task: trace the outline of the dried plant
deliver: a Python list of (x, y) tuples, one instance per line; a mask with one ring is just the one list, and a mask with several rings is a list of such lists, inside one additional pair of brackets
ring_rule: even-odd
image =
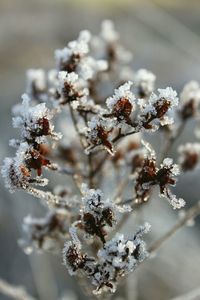
[[(129, 235), (118, 233), (127, 218), (142, 205), (150, 201), (159, 201), (159, 195), (167, 200), (173, 209), (179, 209), (185, 206), (185, 200), (177, 197), (170, 187), (175, 185), (181, 172), (191, 171), (198, 166), (200, 157), (200, 142), (188, 143), (178, 147), (179, 161), (176, 165), (167, 153), (191, 118), (194, 122), (198, 139), (198, 125), (200, 94), (200, 85), (196, 82), (191, 82), (186, 85), (180, 95), (170, 87), (155, 91), (155, 74), (144, 69), (133, 71), (130, 66), (132, 55), (119, 44), (119, 37), (111, 21), (103, 21), (100, 35), (94, 36), (88, 31), (82, 31), (76, 40), (69, 42), (66, 48), (55, 50), (56, 68), (47, 72), (40, 69), (32, 69), (27, 72), (27, 83), (26, 92), (22, 96), (22, 102), (13, 108), (13, 127), (19, 128), (19, 139), (12, 139), (9, 144), (17, 150), (14, 157), (5, 158), (1, 171), (6, 185), (11, 192), (21, 189), (41, 200), (47, 209), (46, 217), (39, 219), (29, 216), (25, 218), (23, 226), (25, 237), (19, 242), (27, 254), (34, 250), (58, 252), (63, 248), (63, 261), (70, 275), (81, 277), (86, 287), (95, 294), (115, 292), (122, 278), (132, 272), (174, 232), (200, 213), (199, 203), (186, 213), (172, 230), (147, 248), (143, 235), (150, 230), (150, 225), (146, 222)], [(72, 177), (73, 182), (62, 186), (54, 180), (50, 185), (45, 171)], [(164, 136), (166, 143), (157, 155), (152, 145), (147, 142), (155, 134)], [(158, 199), (152, 199), (152, 191), (157, 186)], [(114, 194), (105, 195), (102, 190), (108, 191), (114, 189)]]

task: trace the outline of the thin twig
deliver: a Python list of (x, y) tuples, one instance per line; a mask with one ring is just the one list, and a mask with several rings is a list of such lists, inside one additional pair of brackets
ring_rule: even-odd
[(29, 295), (23, 287), (15, 286), (8, 283), (2, 279), (0, 279), (0, 293), (1, 293), (11, 298), (11, 299), (22, 300), (34, 300), (36, 299)]
[(93, 169), (93, 158), (92, 153), (89, 153), (88, 156), (88, 163), (89, 173), (88, 175), (89, 187), (92, 188), (94, 187), (93, 176), (94, 178)]
[(182, 122), (178, 129), (177, 128), (176, 134), (168, 139), (166, 143), (165, 147), (160, 157), (160, 161), (162, 161), (169, 152), (172, 147), (177, 140), (180, 136), (184, 130), (185, 128), (186, 122)]
[(157, 240), (149, 247), (148, 252), (150, 253), (154, 252), (159, 248), (170, 238), (180, 229), (187, 224), (188, 221), (197, 217), (200, 213), (200, 201), (198, 201), (197, 204), (196, 204), (186, 212), (185, 216), (180, 219), (174, 226), (159, 239)]
[(122, 196), (122, 194), (124, 190), (128, 184), (130, 180), (130, 175), (128, 175), (128, 176), (125, 180), (120, 182), (117, 188), (117, 190), (114, 197), (114, 201), (115, 201)]
[(85, 147), (81, 136), (79, 130), (77, 123), (76, 117), (75, 117), (73, 109), (70, 103), (69, 102), (69, 107), (72, 121), (75, 129), (77, 133), (80, 138), (80, 142), (83, 148), (84, 151), (85, 149)]
[(196, 300), (200, 299), (200, 287), (196, 287), (198, 288), (194, 289), (191, 291), (185, 294), (179, 296), (172, 299), (170, 300)]

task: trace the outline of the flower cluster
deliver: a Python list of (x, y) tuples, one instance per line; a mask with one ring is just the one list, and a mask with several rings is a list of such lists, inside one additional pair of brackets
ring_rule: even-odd
[[(107, 110), (102, 116), (94, 117), (88, 123), (88, 128), (86, 130), (87, 134), (87, 138), (89, 138), (89, 143), (94, 146), (88, 149), (92, 149), (99, 145), (103, 144), (108, 151), (112, 154), (113, 152), (114, 146), (112, 142), (112, 137), (111, 133), (117, 128), (126, 132), (120, 133), (125, 136), (130, 134), (128, 128), (132, 128), (132, 132), (134, 133), (146, 131), (153, 131), (158, 130), (160, 126), (171, 125), (174, 121), (171, 113), (178, 104), (177, 92), (169, 87), (165, 89), (158, 89), (158, 95), (152, 93), (148, 99), (139, 99), (136, 101), (135, 96), (131, 90), (132, 82), (129, 81), (116, 89), (114, 95), (106, 100)], [(139, 105), (139, 113), (136, 109), (136, 103)], [(109, 130), (105, 127), (109, 125)], [(138, 113), (133, 114), (134, 111)], [(114, 142), (115, 138), (113, 138)]]
[(57, 63), (57, 66), (60, 71), (65, 71), (69, 73), (76, 72), (79, 76), (85, 80), (91, 79), (96, 76), (99, 71), (105, 71), (107, 68), (107, 64), (105, 60), (96, 60), (92, 57), (88, 55), (89, 51), (89, 44), (91, 37), (90, 31), (81, 31), (77, 40), (69, 42), (67, 47), (55, 51), (55, 55)]
[(114, 238), (104, 244), (97, 254), (97, 258), (91, 257), (86, 253), (83, 252), (81, 244), (77, 237), (77, 236), (72, 235), (72, 241), (66, 242), (63, 251), (63, 260), (70, 274), (75, 275), (79, 272), (84, 273), (89, 278), (91, 282), (96, 288), (94, 291), (95, 294), (99, 294), (103, 291), (109, 290), (114, 293), (116, 289), (116, 285), (120, 278), (132, 272), (148, 255), (145, 242), (141, 239), (142, 235), (148, 232), (150, 227), (147, 222), (145, 225), (140, 227), (136, 233), (131, 238), (127, 238), (122, 234), (116, 234)]
[[(136, 213), (138, 208), (150, 199), (153, 188), (157, 187), (161, 196), (166, 198), (175, 210), (181, 208), (185, 205), (184, 199), (179, 199), (171, 192), (171, 187), (176, 185), (178, 172), (192, 170), (198, 165), (200, 158), (200, 143), (185, 143), (178, 148), (180, 168), (171, 158), (167, 158), (172, 146), (183, 130), (188, 120), (197, 120), (199, 115), (200, 85), (193, 81), (186, 85), (180, 95), (171, 87), (160, 89), (155, 88), (156, 75), (146, 69), (132, 70), (131, 65), (132, 54), (121, 46), (118, 33), (111, 21), (107, 20), (102, 23), (101, 31), (97, 37), (86, 30), (81, 31), (77, 39), (68, 43), (66, 47), (55, 51), (55, 68), (48, 71), (37, 69), (28, 69), (26, 93), (22, 97), (22, 103), (14, 107), (13, 127), (19, 129), (19, 139), (12, 139), (9, 144), (16, 149), (15, 156), (5, 158), (1, 171), (6, 185), (12, 192), (21, 189), (42, 200), (48, 209), (47, 216), (39, 219), (28, 216), (24, 221), (23, 228), (27, 237), (20, 242), (28, 254), (33, 248), (41, 251), (48, 250), (54, 251), (62, 248), (65, 242), (63, 253), (63, 260), (70, 274), (87, 277), (95, 289), (96, 294), (106, 291), (114, 292), (120, 278), (132, 272), (148, 255), (142, 235), (149, 230), (149, 225), (145, 224), (135, 234), (128, 237), (118, 232), (133, 209)], [(143, 139), (153, 142), (158, 137), (164, 139), (163, 150), (159, 149), (159, 161), (155, 152)], [(49, 186), (43, 170), (70, 177), (60, 179), (66, 183), (64, 187), (60, 186), (59, 177), (55, 177)], [(57, 114), (56, 131), (54, 119)], [(107, 193), (109, 197), (105, 197), (103, 191)], [(57, 134), (57, 127), (62, 133)], [(82, 196), (77, 196), (77, 190)], [(132, 190), (134, 184), (134, 196)]]
[(51, 198), (51, 192), (43, 192), (32, 187), (32, 185), (36, 185), (43, 186), (47, 185), (48, 181), (47, 179), (42, 177), (42, 169), (47, 168), (51, 170), (57, 169), (57, 165), (51, 162), (46, 156), (47, 152), (44, 144), (47, 143), (47, 137), (53, 140), (59, 140), (62, 136), (54, 131), (54, 126), (51, 120), (53, 115), (49, 109), (47, 108), (45, 103), (38, 104), (33, 106), (28, 95), (24, 94), (22, 97), (22, 104), (17, 106), (14, 110), (15, 117), (13, 119), (13, 126), (20, 129), (21, 140), (12, 139), (9, 144), (17, 149), (15, 157), (11, 157), (5, 158), (1, 172), (3, 177), (4, 177), (6, 186), (13, 192), (17, 189), (22, 189), (26, 190), (37, 197), (45, 199), (49, 202), (53, 202), (58, 198), (53, 196)]

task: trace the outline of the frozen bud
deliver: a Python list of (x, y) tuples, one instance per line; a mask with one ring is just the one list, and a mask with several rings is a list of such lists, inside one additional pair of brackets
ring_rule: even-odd
[(140, 105), (141, 111), (142, 113), (140, 117), (140, 127), (144, 128), (146, 130), (157, 130), (160, 126), (169, 125), (173, 123), (174, 122), (173, 118), (171, 114), (172, 109), (178, 105), (178, 101), (177, 92), (172, 89), (171, 87), (167, 87), (166, 89), (158, 89), (158, 95), (152, 93), (148, 101), (148, 102), (141, 100), (139, 100), (138, 104)]
[(20, 128), (21, 130), (21, 136), (26, 140), (30, 142), (34, 142), (35, 141), (38, 143), (44, 142), (43, 141), (46, 136), (50, 136), (54, 139), (59, 139), (60, 135), (55, 133), (54, 131), (54, 127), (52, 124), (51, 120), (53, 116), (47, 107), (45, 103), (43, 103), (33, 106), (31, 104), (30, 99), (27, 94), (23, 94), (25, 95), (22, 95), (22, 103), (17, 112), (18, 116), (14, 117), (13, 120), (13, 126), (16, 128)]
[(176, 184), (177, 180), (176, 176), (179, 175), (179, 165), (173, 164), (173, 160), (169, 158), (165, 158), (158, 168), (156, 162), (156, 158), (154, 154), (151, 158), (147, 156), (144, 160), (142, 165), (138, 172), (136, 179), (135, 190), (136, 194), (136, 198), (138, 202), (143, 202), (149, 200), (151, 190), (153, 186), (159, 186), (160, 190), (160, 195), (168, 199), (168, 200), (174, 209), (183, 207), (186, 202), (182, 199), (177, 199), (176, 196), (171, 193), (169, 186), (173, 186)]
[(126, 123), (131, 123), (130, 116), (133, 110), (135, 97), (133, 93), (131, 91), (132, 82), (130, 81), (121, 86), (117, 89), (115, 89), (115, 92), (113, 96), (108, 98), (106, 101), (107, 106), (111, 114), (107, 114), (106, 117), (112, 117), (116, 118), (118, 122), (120, 122), (124, 120)]
[(27, 189), (31, 182), (32, 183), (37, 184), (42, 186), (47, 184), (46, 183), (45, 179), (41, 179), (37, 177), (32, 179), (31, 172), (32, 168), (37, 171), (37, 175), (40, 176), (42, 171), (42, 167), (51, 167), (50, 161), (45, 158), (42, 154), (41, 155), (38, 147), (38, 151), (32, 147), (26, 142), (19, 144), (16, 154), (15, 158), (7, 158), (4, 160), (4, 164), (2, 168), (2, 174), (5, 180), (7, 187), (12, 191), (18, 188)]
[(111, 154), (113, 154), (113, 146), (111, 140), (111, 135), (113, 130), (113, 126), (112, 121), (111, 123), (109, 119), (107, 119), (100, 117), (93, 117), (88, 123), (87, 134), (87, 139), (89, 143), (89, 148), (88, 146), (87, 152), (94, 148), (98, 146), (103, 145), (107, 151)]
[(104, 20), (101, 25), (101, 31), (100, 35), (102, 39), (108, 43), (112, 43), (117, 41), (119, 37), (119, 35), (115, 30), (113, 22), (110, 20)]
[(136, 182), (135, 186), (136, 198), (138, 202), (144, 202), (148, 201), (150, 196), (151, 186), (154, 184), (157, 170), (156, 165), (155, 159), (151, 158), (144, 158), (142, 164), (141, 162), (141, 167), (138, 171)]
[(36, 170), (38, 176), (41, 176), (42, 172), (42, 167), (50, 167), (51, 165), (50, 161), (43, 156), (40, 152), (38, 148), (38, 150), (32, 148), (27, 151), (25, 156), (24, 158), (24, 162), (29, 171), (33, 170), (32, 169)]
[(178, 199), (171, 191), (170, 192), (169, 185), (175, 186), (177, 180), (176, 177), (180, 173), (178, 165), (174, 164), (172, 159), (166, 158), (160, 166), (160, 168), (157, 172), (157, 181), (159, 185), (160, 189), (160, 195), (165, 197), (167, 199), (174, 209), (178, 209), (182, 208), (185, 204), (185, 201), (181, 198)]
[(135, 84), (137, 88), (139, 98), (144, 98), (149, 97), (152, 92), (154, 91), (155, 85), (156, 76), (151, 72), (145, 69), (141, 69), (137, 71), (135, 75)]
[(77, 39), (68, 43), (68, 47), (66, 47), (61, 50), (60, 49), (55, 51), (55, 55), (58, 67), (61, 71), (73, 72), (75, 71), (78, 64), (83, 57), (88, 54), (89, 50), (88, 44), (90, 39), (90, 33), (87, 31), (81, 31)]
[(22, 163), (23, 163), (23, 158), (22, 161), (17, 160), (14, 158), (5, 158), (3, 164), (1, 171), (3, 177), (5, 181), (5, 186), (12, 192), (13, 192), (18, 188), (22, 188), (26, 189), (29, 184), (29, 180), (30, 174), (29, 172)]
[(70, 275), (75, 275), (78, 270), (84, 268), (86, 261), (86, 255), (82, 253), (80, 245), (74, 242), (68, 241), (70, 242), (66, 242), (64, 247), (63, 250), (63, 261), (67, 268)]
[(87, 88), (85, 86), (85, 82), (79, 78), (78, 74), (74, 73), (75, 72), (68, 73), (64, 71), (60, 71), (58, 75), (59, 85), (59, 90), (58, 90), (62, 97), (61, 101), (60, 99), (60, 104), (65, 104), (70, 102), (77, 101), (79, 105), (83, 99), (83, 98), (88, 96), (89, 93)]
[(200, 100), (200, 88), (199, 83), (195, 81), (192, 81), (190, 82), (184, 86), (183, 90), (181, 93), (180, 97), (181, 103), (180, 114), (183, 120), (193, 117), (197, 114), (197, 110), (199, 106)]
[(44, 70), (40, 69), (29, 69), (27, 72), (27, 86), (26, 91), (29, 96), (34, 99), (38, 99), (38, 97), (40, 97), (42, 93), (44, 93), (46, 90), (47, 85), (46, 84), (46, 76)]
[(187, 143), (184, 145), (179, 146), (178, 151), (180, 155), (179, 160), (181, 166), (183, 170), (184, 171), (188, 171), (192, 170), (196, 167), (199, 162), (200, 154), (200, 144), (198, 143)]
[(5, 158), (3, 166), (1, 172), (6, 184), (6, 187), (10, 189), (11, 193), (12, 192), (17, 188), (22, 188), (26, 189), (29, 184), (29, 180), (31, 175), (27, 167), (25, 166), (24, 161), (26, 154), (29, 149), (29, 147), (27, 143), (21, 143), (18, 149), (14, 158)]
[(100, 72), (107, 70), (108, 66), (107, 62), (104, 60), (97, 60), (90, 56), (89, 55), (89, 43), (91, 38), (91, 34), (87, 31), (82, 31), (79, 35), (78, 39), (74, 41), (69, 42), (67, 47), (61, 50), (56, 50), (55, 55), (57, 63), (58, 69), (61, 71), (65, 71), (69, 73), (74, 72), (78, 74), (81, 79), (85, 80), (94, 79), (99, 71)]
[(110, 199), (104, 197), (103, 193), (99, 190), (92, 189), (88, 189), (86, 185), (83, 185), (82, 190), (84, 195), (82, 199), (83, 204), (83, 208), (81, 214), (81, 222), (79, 222), (78, 227), (85, 230), (86, 233), (92, 236), (96, 235), (100, 238), (103, 243), (105, 243), (105, 238), (106, 232), (104, 229), (105, 226), (113, 227), (116, 221), (116, 212), (123, 213), (126, 211), (130, 211), (128, 207), (119, 207), (113, 203)]

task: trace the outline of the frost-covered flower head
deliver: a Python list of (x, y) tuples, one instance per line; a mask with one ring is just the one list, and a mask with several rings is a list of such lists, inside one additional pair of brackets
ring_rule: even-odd
[(195, 116), (197, 114), (197, 110), (199, 106), (200, 100), (200, 87), (199, 83), (195, 81), (191, 81), (184, 86), (183, 90), (180, 95), (181, 104), (180, 113), (181, 116), (184, 120)]
[(68, 73), (75, 72), (82, 78), (85, 80), (91, 79), (91, 78), (95, 77), (98, 72), (105, 71), (107, 68), (107, 64), (105, 60), (96, 60), (92, 57), (88, 55), (89, 53), (89, 44), (91, 37), (90, 31), (85, 30), (80, 32), (77, 40), (69, 42), (67, 47), (61, 50), (56, 50), (55, 53), (58, 69), (61, 71), (67, 71)]
[(86, 102), (89, 92), (85, 85), (85, 81), (84, 80), (79, 78), (78, 74), (77, 74), (73, 72), (69, 73), (64, 71), (60, 71), (58, 75), (59, 85), (58, 92), (60, 93), (61, 97), (60, 104), (65, 104), (71, 102), (77, 102), (77, 107), (81, 102)]
[(156, 76), (151, 72), (145, 69), (140, 69), (136, 72), (135, 76), (134, 81), (138, 91), (139, 98), (142, 98), (150, 96), (150, 94), (154, 91), (155, 85)]
[(104, 228), (106, 226), (113, 227), (116, 221), (116, 216), (117, 212), (123, 213), (131, 210), (130, 206), (118, 206), (109, 199), (105, 198), (101, 190), (97, 189), (88, 189), (87, 185), (83, 184), (82, 187), (82, 191), (83, 195), (82, 199), (83, 207), (81, 211), (81, 221), (78, 223), (78, 227), (83, 228), (87, 234), (94, 236), (95, 235), (99, 237), (104, 244), (105, 240), (106, 232)]
[(170, 114), (173, 108), (177, 106), (178, 105), (178, 101), (177, 92), (172, 89), (171, 87), (167, 87), (166, 89), (158, 89), (158, 95), (152, 93), (148, 101), (149, 102), (147, 102), (142, 99), (140, 99), (138, 103), (139, 103), (142, 113), (140, 120), (141, 123), (140, 126), (147, 130), (157, 130), (159, 126), (169, 125), (173, 123), (174, 121), (173, 117)]
[(88, 54), (89, 50), (88, 44), (90, 40), (91, 36), (90, 32), (88, 31), (81, 31), (77, 39), (68, 43), (68, 47), (66, 47), (62, 49), (57, 49), (55, 52), (55, 56), (58, 66), (60, 70), (70, 71), (74, 71), (73, 68), (76, 67), (75, 63), (79, 62), (81, 58)]
[[(54, 127), (51, 121), (53, 116), (47, 107), (45, 103), (38, 104), (33, 106), (30, 99), (26, 93), (22, 97), (22, 104), (18, 107), (16, 113), (18, 115), (13, 118), (13, 124), (14, 128), (20, 128), (22, 138), (30, 142), (35, 141), (39, 143), (43, 142), (45, 137), (50, 136), (54, 139), (58, 140), (61, 136), (54, 132)], [(15, 109), (14, 112), (15, 114)]]
[(42, 179), (31, 179), (31, 174), (30, 172), (31, 168), (36, 167), (39, 171), (42, 166), (42, 165), (46, 165), (50, 162), (41, 157), (37, 154), (34, 161), (29, 145), (25, 142), (20, 144), (16, 152), (16, 156), (12, 158), (5, 158), (3, 166), (1, 171), (2, 175), (4, 178), (6, 185), (10, 190), (12, 192), (19, 188), (25, 189), (29, 186), (31, 182), (37, 184), (42, 185), (42, 186), (47, 184), (47, 181)]
[(46, 79), (46, 75), (44, 70), (40, 69), (29, 69), (26, 74), (27, 76), (27, 84), (26, 91), (29, 96), (33, 99), (38, 99), (38, 98), (42, 100), (41, 96), (46, 90), (47, 86)]
[(26, 188), (29, 184), (28, 180), (29, 178), (29, 172), (28, 174), (27, 172), (28, 176), (23, 172), (27, 170), (25, 169), (24, 171), (22, 161), (23, 163), (23, 157), (20, 162), (20, 160), (14, 158), (10, 158), (8, 157), (4, 159), (3, 165), (1, 171), (1, 173), (3, 177), (5, 182), (5, 186), (11, 191), (9, 192), (14, 192), (16, 188)]
[(87, 137), (89, 144), (87, 151), (89, 151), (94, 148), (100, 145), (103, 145), (107, 151), (111, 154), (113, 154), (113, 146), (111, 142), (111, 132), (112, 134), (114, 124), (112, 120), (96, 116), (98, 117), (92, 117), (92, 118), (88, 123), (87, 133)]
[(85, 265), (87, 257), (87, 255), (83, 254), (81, 250), (82, 250), (82, 247), (80, 241), (72, 235), (72, 241), (67, 241), (64, 246), (63, 251), (63, 261), (68, 270), (68, 271), (70, 275), (74, 275), (76, 274), (78, 270), (83, 269)]
[(111, 114), (119, 120), (131, 121), (130, 120), (130, 116), (132, 112), (135, 102), (134, 104), (135, 97), (131, 90), (131, 87), (133, 83), (129, 81), (118, 88), (114, 90), (114, 94), (113, 96), (108, 98), (106, 101), (107, 106)]
[[(177, 199), (176, 196), (171, 193), (169, 186), (174, 186), (177, 180), (176, 177), (179, 173), (179, 169), (178, 165), (174, 164), (172, 158), (165, 158), (158, 168), (157, 166), (155, 153), (154, 151), (150, 157), (146, 156), (143, 161), (143, 164), (141, 164), (141, 168), (138, 170), (138, 174), (136, 180), (135, 190), (136, 194), (136, 200), (139, 202), (143, 202), (148, 201), (150, 196), (151, 188), (156, 185), (160, 188), (160, 195), (167, 199), (174, 209), (179, 209), (185, 205), (185, 201), (182, 199)], [(147, 147), (147, 150), (152, 148)], [(146, 143), (145, 146), (149, 146)]]

